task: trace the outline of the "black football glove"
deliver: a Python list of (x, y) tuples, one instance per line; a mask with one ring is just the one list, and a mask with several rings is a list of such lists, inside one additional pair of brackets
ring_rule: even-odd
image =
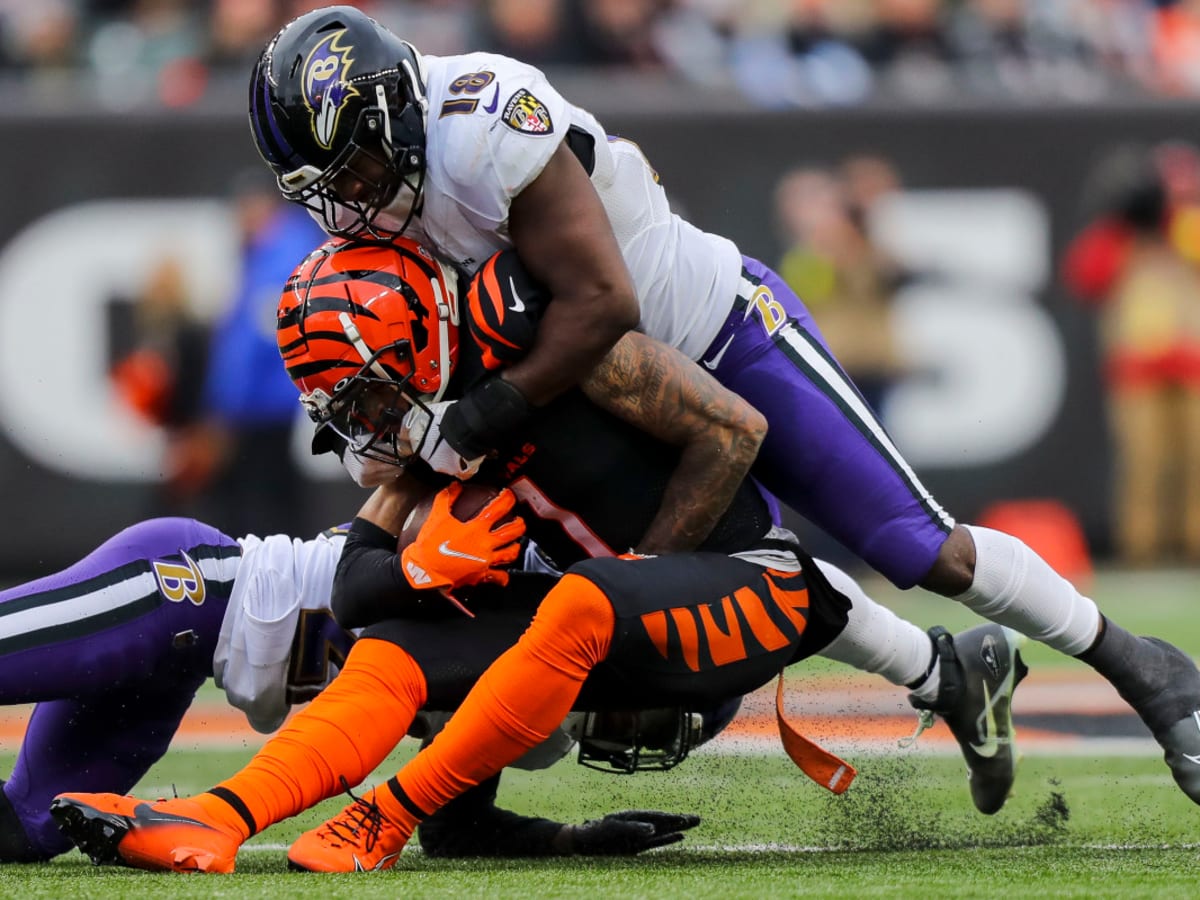
[(565, 826), (560, 837), (567, 846), (565, 852), (593, 856), (630, 856), (655, 848), (679, 842), (685, 838), (683, 832), (697, 826), (701, 821), (699, 816), (643, 810), (632, 810), (609, 814), (600, 819), (590, 820), (580, 825)]

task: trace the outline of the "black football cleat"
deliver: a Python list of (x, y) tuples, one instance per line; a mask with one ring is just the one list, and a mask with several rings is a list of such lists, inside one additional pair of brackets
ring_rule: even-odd
[(1025, 639), (1022, 634), (990, 622), (951, 636), (943, 627), (935, 626), (929, 632), (940, 661), (940, 682), (937, 702), (928, 704), (909, 694), (910, 703), (922, 713), (918, 733), (932, 724), (935, 713), (945, 721), (958, 743), (968, 766), (968, 779), (973, 802), (980, 812), (990, 815), (1001, 809), (1011, 792), (1018, 760), (1011, 706), (1012, 694), (1028, 672), (1018, 652)]
[(1154, 637), (1135, 637), (1130, 644), (1126, 657), (1128, 673), (1113, 681), (1120, 694), (1135, 710), (1164, 750), (1164, 758), (1178, 786), (1194, 802), (1200, 805), (1200, 671), (1190, 657), (1174, 645)]

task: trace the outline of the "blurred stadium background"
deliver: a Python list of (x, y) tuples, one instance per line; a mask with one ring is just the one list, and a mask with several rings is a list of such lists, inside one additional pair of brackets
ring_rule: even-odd
[[(959, 518), (1025, 531), (1068, 575), (1084, 575), (1089, 561), (1178, 566), (1200, 562), (1200, 163), (1200, 2), (1173, 0), (398, 0), (357, 4), (429, 54), (495, 49), (543, 67), (561, 92), (644, 149), (681, 211), (699, 226), (725, 234), (793, 281), (928, 486)], [(0, 230), (0, 582), (43, 573), (71, 562), (119, 528), (152, 514), (194, 514), (234, 534), (285, 530), (304, 535), (349, 518), (362, 496), (341, 474), (308, 458), (298, 408), (257, 387), (281, 279), (318, 235), (292, 222), (285, 240), (244, 120), (247, 72), (265, 40), (288, 18), (321, 4), (260, 0), (0, 0), (0, 159), (7, 176)], [(230, 324), (259, 339), (257, 348), (236, 346)], [(809, 534), (818, 554), (839, 555)]]

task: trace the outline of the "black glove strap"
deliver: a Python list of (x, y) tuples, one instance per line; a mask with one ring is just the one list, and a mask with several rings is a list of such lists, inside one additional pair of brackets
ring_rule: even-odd
[(495, 376), (473, 387), (458, 401), (447, 408), (441, 423), (441, 435), (459, 455), (468, 460), (483, 456), (495, 450), (500, 442), (528, 417), (531, 411), (530, 405), (519, 389), (499, 376)]

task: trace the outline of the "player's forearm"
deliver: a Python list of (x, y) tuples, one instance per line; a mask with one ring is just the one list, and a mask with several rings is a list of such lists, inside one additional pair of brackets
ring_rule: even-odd
[(635, 550), (649, 554), (686, 551), (698, 547), (718, 523), (753, 463), (768, 427), (762, 415), (677, 351), (636, 332), (623, 337), (583, 385), (586, 393), (597, 405), (657, 438), (680, 448), (680, 460), (669, 482), (657, 515)]
[(629, 329), (629, 321), (621, 312), (622, 304), (614, 300), (611, 295), (597, 295), (593, 299), (556, 296), (548, 306), (540, 325), (534, 345), (526, 357), (504, 371), (503, 378), (516, 387), (532, 406), (544, 405), (566, 390), (582, 382)]
[(402, 617), (418, 618), (440, 614), (440, 604), (426, 602), (428, 591), (422, 592), (411, 587), (401, 571), (396, 550), (396, 536), (363, 518), (357, 518), (351, 528), (338, 563), (331, 594), (331, 609), (337, 622), (346, 629), (367, 627), (380, 621)]
[(379, 528), (394, 535), (399, 535), (406, 519), (421, 497), (430, 492), (431, 488), (415, 480), (411, 475), (403, 474), (377, 487), (358, 512), (357, 517), (373, 524)]
[(761, 432), (754, 430), (725, 432), (683, 449), (680, 461), (667, 486), (658, 513), (635, 549), (638, 553), (653, 555), (694, 550), (704, 542), (725, 512), (753, 463), (766, 428)]
[(565, 141), (537, 177), (512, 200), (509, 212), (509, 234), (518, 256), (532, 277), (547, 289), (552, 300), (547, 304), (530, 354), (505, 372), (505, 377), (518, 387), (532, 405), (544, 405), (563, 391), (580, 383), (623, 334), (636, 327), (641, 317), (636, 293), (605, 209), (586, 172)]

